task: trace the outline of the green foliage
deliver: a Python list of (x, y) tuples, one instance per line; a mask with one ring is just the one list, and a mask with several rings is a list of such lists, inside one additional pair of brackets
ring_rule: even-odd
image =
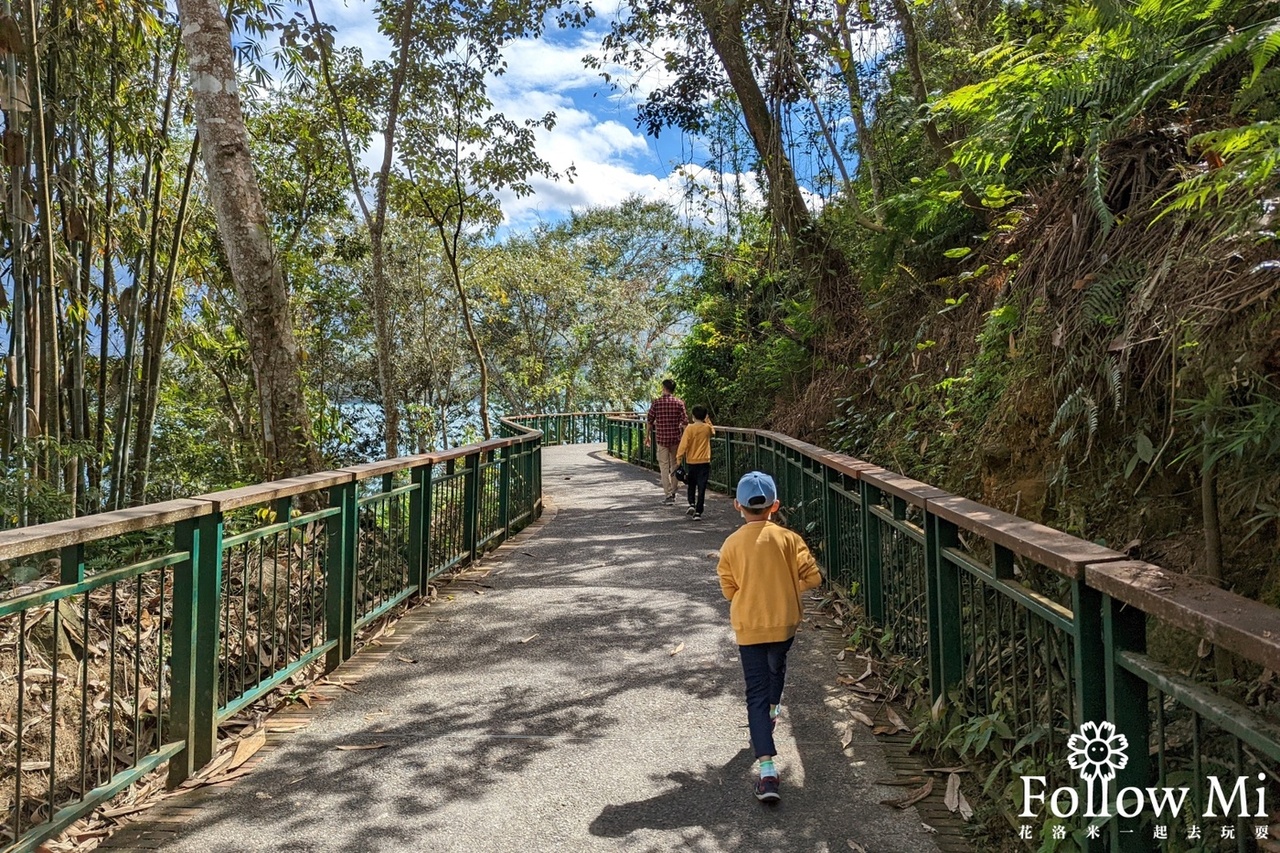
[(1189, 401), (1179, 414), (1199, 427), (1175, 461), (1196, 464), (1201, 472), (1219, 467), (1219, 482), (1223, 484), (1222, 509), (1228, 515), (1242, 514), (1247, 517), (1247, 537), (1253, 537), (1263, 530), (1280, 524), (1280, 388), (1260, 377), (1235, 377), (1220, 375), (1209, 383), (1206, 396)]
[(514, 236), (488, 250), (478, 280), (481, 284), (486, 343), (501, 371), (500, 389), (510, 409), (518, 411), (571, 411), (582, 405), (628, 406), (647, 397), (655, 380), (665, 365), (690, 277), (684, 256), (698, 243), (699, 235), (685, 231), (667, 205), (632, 198), (615, 208), (588, 210), (559, 225), (539, 227), (527, 236)]
[(811, 302), (789, 295), (791, 281), (762, 267), (759, 248), (743, 243), (729, 259), (707, 259), (696, 289), (702, 296), (693, 307), (694, 322), (671, 367), (687, 401), (707, 405), (714, 419), (723, 423), (766, 423), (772, 418), (772, 404), (780, 388), (797, 388), (813, 362), (809, 344), (817, 333)]

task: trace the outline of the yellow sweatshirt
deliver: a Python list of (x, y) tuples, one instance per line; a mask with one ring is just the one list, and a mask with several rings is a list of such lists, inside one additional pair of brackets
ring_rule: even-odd
[(731, 602), (730, 611), (731, 623), (740, 646), (784, 641), (794, 636), (802, 617), (800, 593), (818, 586), (822, 579), (815, 560), (800, 535), (770, 521), (746, 523), (724, 541), (717, 570), (723, 594)]
[(689, 464), (709, 463), (711, 459), (711, 437), (715, 435), (715, 430), (709, 419), (700, 422), (694, 421), (685, 428), (677, 451), (677, 462), (682, 459)]

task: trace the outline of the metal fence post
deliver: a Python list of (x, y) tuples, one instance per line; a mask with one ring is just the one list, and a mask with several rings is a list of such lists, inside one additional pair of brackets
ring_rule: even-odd
[(543, 510), (542, 485), (541, 476), (542, 472), (541, 441), (540, 437), (535, 437), (531, 442), (527, 459), (529, 475), (527, 482), (529, 483), (532, 513), (530, 521), (540, 518)]
[(1085, 722), (1102, 720), (1107, 710), (1106, 680), (1097, 677), (1105, 666), (1102, 639), (1102, 593), (1085, 584), (1083, 576), (1071, 582), (1071, 611), (1075, 628), (1075, 659), (1071, 664), (1071, 674), (1080, 688), (1076, 694), (1075, 725), (1081, 725)]
[[(61, 548), (60, 582), (64, 584), (76, 584), (82, 582), (85, 576), (85, 559), (84, 554), (85, 550), (83, 542)], [(179, 550), (186, 550), (180, 546)]]
[(725, 452), (725, 488), (726, 492), (732, 495), (735, 489), (736, 484), (734, 458), (734, 444), (731, 436), (727, 433), (724, 434)]
[[(1146, 613), (1103, 594), (1102, 601), (1105, 683), (1107, 702), (1107, 718), (1128, 741), (1128, 762), (1117, 774), (1112, 788), (1117, 791), (1127, 787), (1142, 788), (1150, 783), (1150, 729), (1148, 683), (1119, 665), (1118, 654), (1125, 651), (1144, 653), (1146, 649)], [(1110, 826), (1112, 849), (1133, 853), (1146, 853), (1155, 849), (1150, 831), (1142, 832), (1141, 818), (1117, 818)]]
[(432, 464), (428, 463), (411, 469), (410, 475), (412, 484), (417, 487), (410, 494), (409, 547), (409, 581), (411, 586), (416, 586), (422, 594), (427, 590), (424, 578), (426, 574), (425, 567), (429, 564), (428, 551), (430, 519)]
[(503, 531), (502, 541), (509, 539), (511, 534), (510, 513), (511, 499), (511, 485), (512, 475), (511, 468), (512, 460), (511, 455), (514, 445), (507, 445), (500, 450), (499, 473), (499, 525)]
[(832, 470), (823, 464), (821, 486), (824, 549), (829, 581), (834, 573), (839, 572), (848, 593), (848, 578), (844, 578), (839, 545), (839, 505), (832, 492)]
[(864, 598), (869, 618), (876, 624), (883, 625), (885, 620), (884, 603), (881, 527), (871, 508), (879, 505), (882, 495), (881, 490), (859, 479), (860, 503), (859, 510), (861, 521), (864, 579), (866, 589)]
[[(189, 552), (188, 558), (174, 567), (171, 654), (170, 664), (172, 673), (170, 719), (171, 738), (185, 740), (186, 748), (171, 759), (168, 766), (168, 785), (173, 788), (194, 773), (194, 734), (196, 631), (197, 577), (200, 553), (198, 519), (188, 519), (175, 526), (175, 549)], [(83, 569), (83, 545), (63, 549), (62, 581), (66, 584), (76, 550), (80, 553), (79, 562)]]
[(925, 560), (929, 631), (930, 684), (933, 701), (945, 695), (948, 688), (958, 683), (962, 678), (961, 611), (959, 569), (944, 558), (944, 549), (958, 545), (958, 531), (954, 524), (926, 511), (925, 522)]
[(175, 530), (175, 547), (190, 553), (188, 559), (174, 568), (172, 655), (171, 659), (172, 685), (171, 731), (174, 738), (185, 740), (186, 749), (170, 761), (168, 781), (171, 786), (178, 784), (209, 762), (215, 754), (217, 735), (217, 662), (219, 642), (218, 614), (221, 591), (221, 543), (223, 523), (220, 512), (178, 523)]
[(1074, 710), (1077, 715), (1076, 726), (1088, 721), (1101, 721), (1107, 709), (1104, 680), (1097, 678), (1097, 674), (1104, 666), (1104, 649), (1102, 615), (1103, 594), (1087, 586), (1081, 577), (1073, 581), (1072, 596), (1073, 623), (1076, 631), (1072, 678), (1076, 681), (1078, 702)]
[(337, 643), (326, 655), (326, 671), (331, 671), (352, 655), (354, 642), (355, 559), (358, 552), (358, 516), (357, 483), (352, 482), (336, 485), (329, 489), (330, 507), (340, 507), (342, 512), (328, 517), (326, 525), (326, 641)]
[(478, 527), (479, 499), (481, 484), (480, 454), (473, 453), (467, 456), (464, 477), (464, 538), (471, 563), (475, 564), (478, 554)]

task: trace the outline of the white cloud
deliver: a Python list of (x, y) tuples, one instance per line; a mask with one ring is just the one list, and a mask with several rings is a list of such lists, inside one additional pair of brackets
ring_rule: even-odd
[(490, 95), (495, 109), (514, 119), (537, 118), (550, 111), (557, 115), (553, 129), (537, 131), (537, 152), (558, 172), (565, 173), (571, 166), (576, 173), (572, 182), (534, 179), (535, 194), (520, 199), (509, 193), (501, 198), (509, 227), (520, 228), (588, 207), (615, 205), (633, 194), (656, 199), (668, 196), (663, 176), (668, 170), (649, 140), (634, 128), (634, 107), (624, 107), (609, 96), (609, 89), (594, 69), (584, 67), (582, 57), (597, 47), (600, 33), (587, 31), (565, 41), (523, 40), (509, 46), (507, 73), (490, 79)]
[[(674, 76), (663, 67), (662, 58), (666, 44), (652, 48), (653, 65), (639, 74), (612, 64), (601, 69), (587, 68), (582, 61), (587, 54), (597, 54), (607, 25), (598, 22), (587, 29), (571, 33), (556, 31), (554, 39), (524, 39), (507, 46), (505, 74), (489, 76), (489, 94), (496, 110), (515, 120), (540, 118), (549, 111), (557, 114), (553, 129), (537, 131), (537, 151), (558, 172), (575, 169), (574, 182), (534, 179), (535, 194), (519, 199), (509, 192), (501, 196), (508, 228), (520, 229), (588, 207), (616, 205), (631, 195), (671, 202), (692, 219), (720, 224), (737, 185), (747, 201), (758, 204), (761, 199), (755, 174), (722, 175), (687, 163), (692, 153), (681, 140), (673, 154), (664, 157), (663, 151), (671, 147), (664, 136), (662, 148), (635, 128), (635, 105), (654, 89), (670, 83)], [(379, 31), (371, 0), (315, 0), (321, 20), (334, 25), (336, 45), (359, 47), (366, 62), (388, 58), (392, 45)], [(366, 166), (375, 170), (382, 160), (380, 138), (375, 135), (374, 143), (361, 159)], [(602, 69), (619, 85), (613, 88), (599, 76)], [(703, 188), (691, 198), (687, 190), (691, 182)], [(625, 90), (633, 82), (637, 85), (634, 93)]]
[[(317, 14), (321, 22), (333, 26), (336, 47), (358, 47), (362, 52), (365, 62), (388, 59), (393, 48), (390, 40), (379, 32), (374, 3), (369, 0), (315, 0)], [(309, 16), (309, 10), (304, 3), (299, 3), (298, 8)]]

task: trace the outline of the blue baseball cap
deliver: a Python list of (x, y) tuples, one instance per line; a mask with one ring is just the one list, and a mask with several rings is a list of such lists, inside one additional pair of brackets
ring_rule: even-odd
[(739, 504), (749, 509), (762, 510), (770, 508), (777, 499), (777, 490), (773, 479), (767, 474), (757, 471), (752, 471), (745, 474), (738, 483), (735, 496)]

